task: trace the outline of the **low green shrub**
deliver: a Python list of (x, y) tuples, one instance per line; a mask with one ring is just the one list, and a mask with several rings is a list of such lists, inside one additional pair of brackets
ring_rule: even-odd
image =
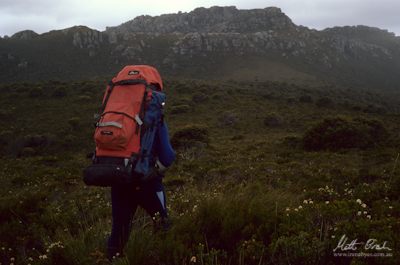
[(4, 147), (6, 145), (13, 139), (13, 132), (10, 130), (5, 130), (0, 132), (0, 146)]
[(191, 109), (189, 105), (178, 105), (176, 106), (172, 106), (170, 112), (172, 114), (179, 114), (188, 113), (190, 110)]
[(31, 147), (24, 147), (21, 152), (21, 156), (24, 157), (28, 157), (36, 155), (36, 153), (37, 153), (35, 149)]
[(193, 124), (192, 125), (188, 125), (176, 131), (173, 135), (171, 139), (171, 143), (176, 149), (188, 147), (193, 146), (197, 142), (206, 143), (206, 145), (209, 141), (209, 132), (207, 128), (207, 127), (201, 125)]
[(219, 125), (224, 127), (233, 126), (237, 123), (239, 119), (237, 114), (231, 111), (227, 111), (223, 113), (222, 114), (218, 119)]
[(82, 95), (78, 97), (78, 100), (84, 102), (90, 102), (92, 98), (88, 95)]
[(192, 101), (195, 103), (200, 103), (204, 102), (208, 100), (208, 96), (206, 94), (199, 92), (195, 94), (192, 97)]
[(282, 144), (289, 147), (293, 148), (297, 148), (302, 147), (302, 139), (300, 137), (292, 136), (287, 136), (282, 139)]
[(48, 134), (45, 134), (41, 135), (26, 135), (24, 138), (24, 147), (47, 147), (55, 143), (56, 142), (56, 138), (54, 135)]
[(29, 90), (29, 97), (34, 98), (39, 97), (44, 95), (44, 90), (40, 87), (34, 87)]
[[(58, 141), (55, 135), (49, 134), (44, 134), (42, 135), (36, 134), (32, 135), (20, 136), (13, 139), (9, 138), (8, 139), (7, 143), (4, 143), (3, 149), (6, 154), (13, 157), (24, 156), (30, 156), (34, 154), (38, 154), (57, 146)], [(4, 141), (7, 138), (3, 138)], [(1, 136), (0, 139), (1, 141)]]
[(330, 107), (334, 106), (334, 104), (333, 100), (327, 97), (321, 97), (323, 98), (319, 98), (315, 103), (316, 106), (322, 108), (326, 107)]
[(350, 120), (339, 117), (334, 118), (327, 118), (317, 124), (307, 131), (303, 137), (304, 149), (313, 151), (322, 150), (336, 150), (350, 148), (359, 148), (364, 149), (374, 147), (384, 142), (388, 136), (388, 132), (384, 126), (380, 121), (374, 120), (361, 119), (361, 118)]
[(303, 95), (299, 97), (299, 102), (304, 103), (312, 103), (313, 101), (312, 97), (308, 95)]
[(52, 97), (57, 98), (62, 98), (67, 96), (67, 90), (65, 86), (59, 86), (55, 88), (52, 93)]
[(283, 124), (282, 119), (282, 118), (277, 115), (273, 113), (264, 118), (264, 125), (268, 127), (278, 127), (282, 125)]
[(76, 117), (73, 117), (69, 119), (68, 122), (68, 123), (73, 130), (75, 130), (79, 129), (79, 126), (81, 122), (80, 118)]

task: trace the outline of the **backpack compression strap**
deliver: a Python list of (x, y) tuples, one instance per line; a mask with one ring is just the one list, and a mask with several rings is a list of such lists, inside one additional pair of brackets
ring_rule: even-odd
[(121, 80), (115, 83), (111, 81), (110, 80), (109, 85), (105, 99), (101, 107), (100, 114), (101, 115), (104, 111), (106, 107), (107, 103), (114, 88), (116, 86), (130, 85), (143, 84), (147, 87), (148, 84), (147, 84), (146, 80), (140, 79), (130, 79), (126, 80)]

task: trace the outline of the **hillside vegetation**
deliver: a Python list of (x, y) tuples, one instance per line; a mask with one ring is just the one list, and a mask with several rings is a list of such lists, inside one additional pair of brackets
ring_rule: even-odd
[[(165, 233), (153, 231), (151, 221), (141, 209), (137, 214), (125, 257), (117, 260), (112, 264), (368, 264), (397, 264), (400, 251), (400, 191), (399, 138), (400, 120), (398, 104), (395, 98), (386, 98), (373, 92), (326, 86), (309, 86), (278, 82), (203, 81), (187, 79), (168, 79), (165, 84), (167, 96), (166, 113), (173, 144), (177, 151), (178, 159), (165, 178), (169, 210), (173, 224), (171, 230)], [(0, 187), (0, 264), (73, 264), (80, 265), (107, 264), (104, 252), (106, 239), (111, 230), (111, 211), (109, 188), (86, 187), (81, 180), (81, 170), (91, 162), (86, 157), (93, 149), (93, 114), (97, 112), (107, 80), (76, 82), (45, 81), (32, 83), (20, 82), (0, 85), (0, 119), (3, 125), (0, 135)], [(385, 240), (392, 251), (379, 251), (388, 257), (351, 258), (335, 257), (333, 250), (343, 235), (364, 242), (372, 237), (382, 244)]]
[(183, 78), (213, 79), (228, 78), (243, 80), (272, 80), (308, 83), (321, 82), (329, 82), (347, 86), (366, 87), (388, 92), (398, 91), (400, 64), (400, 38), (387, 30), (364, 26), (354, 26), (336, 27), (320, 31), (294, 24), (290, 18), (277, 7), (241, 10), (233, 6), (219, 7), (215, 6), (210, 8), (197, 8), (190, 12), (155, 16), (140, 16), (115, 27), (109, 27), (104, 31), (97, 31), (84, 26), (77, 26), (40, 34), (27, 30), (19, 32), (10, 37), (0, 39), (0, 81), (19, 81), (24, 80), (37, 81), (53, 79), (67, 80), (86, 79), (90, 77), (101, 77), (112, 74), (125, 64), (150, 64), (155, 66), (165, 75)]

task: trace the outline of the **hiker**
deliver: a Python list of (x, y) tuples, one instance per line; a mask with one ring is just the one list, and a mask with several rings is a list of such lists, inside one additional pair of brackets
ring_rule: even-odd
[(134, 215), (138, 206), (143, 207), (151, 217), (156, 230), (167, 230), (170, 226), (166, 204), (166, 196), (162, 181), (165, 170), (175, 161), (175, 153), (170, 144), (167, 125), (164, 118), (163, 111), (165, 100), (161, 78), (157, 70), (151, 66), (143, 65), (132, 65), (124, 68), (109, 84), (103, 99), (100, 118), (97, 120), (95, 133), (96, 151), (92, 165), (84, 169), (84, 180), (87, 185), (102, 186), (111, 186), (112, 216), (112, 231), (107, 243), (107, 256), (109, 260), (122, 255), (130, 234)]
[[(159, 172), (150, 180), (141, 184), (137, 183), (133, 183), (132, 185), (116, 185), (111, 187), (112, 213), (112, 231), (108, 241), (108, 249), (107, 254), (109, 259), (122, 255), (123, 248), (127, 242), (130, 234), (133, 216), (134, 216), (137, 206), (143, 207), (151, 217), (156, 230), (160, 229), (166, 231), (170, 225), (167, 212), (165, 191), (162, 183), (163, 173)], [(158, 142), (159, 146), (157, 147), (162, 147), (163, 153), (168, 147), (169, 143)], [(166, 129), (161, 129), (164, 139), (168, 139), (168, 135)]]
[[(122, 185), (116, 185), (111, 188), (112, 212), (112, 231), (108, 241), (108, 249), (107, 254), (109, 259), (122, 255), (123, 249), (129, 238), (132, 222), (137, 206), (143, 207), (151, 217), (156, 230), (160, 229), (166, 231), (170, 226), (166, 204), (166, 200), (165, 191), (162, 183), (163, 173), (162, 165), (158, 162), (159, 172), (150, 180), (142, 184)], [(168, 156), (167, 160), (175, 156), (171, 151), (166, 124), (164, 123), (159, 130), (159, 135), (156, 148), (160, 155)]]

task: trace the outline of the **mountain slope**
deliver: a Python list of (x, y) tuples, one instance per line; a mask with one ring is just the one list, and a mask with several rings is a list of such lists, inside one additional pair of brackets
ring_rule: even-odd
[(125, 64), (152, 64), (159, 68), (163, 75), (212, 79), (228, 78), (270, 80), (278, 79), (294, 82), (305, 82), (326, 81), (361, 87), (367, 86), (379, 89), (383, 88), (397, 90), (400, 79), (397, 74), (400, 69), (400, 38), (384, 30), (362, 26), (350, 27), (339, 27), (318, 31), (295, 25), (279, 8), (271, 7), (263, 9), (239, 10), (234, 7), (213, 7), (209, 8), (198, 8), (188, 13), (169, 14), (158, 16), (140, 16), (117, 27), (110, 27), (101, 32), (82, 26), (47, 33), (39, 35), (31, 31), (20, 32), (7, 39), (0, 39), (0, 81), (51, 79), (83, 79), (113, 75), (117, 71)]

